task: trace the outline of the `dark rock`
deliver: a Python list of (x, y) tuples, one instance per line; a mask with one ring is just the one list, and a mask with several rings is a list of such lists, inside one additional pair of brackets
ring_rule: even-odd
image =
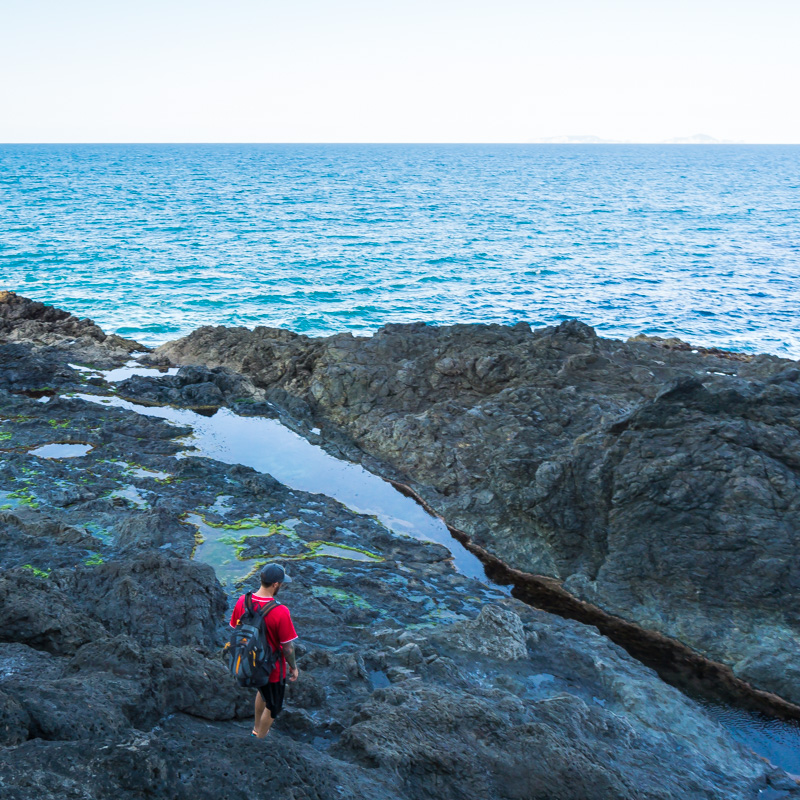
[(800, 682), (787, 665), (800, 662), (800, 575), (800, 563), (794, 555), (800, 544), (800, 388), (797, 363), (771, 356), (754, 356), (692, 346), (678, 340), (637, 337), (625, 343), (598, 337), (590, 327), (571, 319), (561, 325), (532, 332), (525, 326), (461, 325), (444, 328), (421, 325), (387, 325), (369, 339), (340, 335), (314, 340), (271, 329), (203, 328), (158, 350), (176, 363), (239, 369), (271, 397), (294, 397), (328, 433), (337, 428), (361, 449), (372, 468), (411, 484), (449, 522), (513, 568), (558, 579), (570, 592), (608, 612), (677, 639), (760, 687), (800, 704)]
[(162, 644), (213, 646), (217, 643), (217, 622), (225, 613), (226, 599), (209, 565), (152, 552), (123, 561), (112, 561), (91, 567), (83, 567), (76, 570), (74, 581), (75, 603), (102, 622), (111, 634), (125, 633), (150, 646)]
[[(447, 548), (396, 533), (324, 496), (295, 491), (252, 469), (183, 454), (188, 428), (82, 399), (56, 398), (44, 404), (1, 388), (33, 381), (25, 364), (41, 361), (63, 372), (58, 387), (78, 386), (83, 378), (66, 365), (80, 353), (115, 361), (117, 351), (88, 335), (71, 344), (58, 333), (62, 318), (56, 315), (51, 340), (44, 320), (14, 340), (25, 352), (0, 374), (3, 515), (0, 521), (0, 783), (4, 800), (65, 797), (218, 800), (243, 786), (254, 798), (311, 799), (448, 800), (492, 792), (498, 799), (615, 797), (755, 800), (761, 787), (781, 785), (785, 776), (739, 745), (699, 707), (587, 626), (537, 611), (494, 587), (456, 574)], [(386, 327), (368, 348), (349, 334), (318, 341), (266, 329), (230, 334), (243, 349), (237, 369), (259, 372), (262, 387), (214, 363), (126, 384), (132, 397), (189, 406), (212, 398), (259, 413), (278, 397), (294, 398), (295, 430), (306, 431), (334, 396), (344, 403), (323, 424), (338, 453), (353, 453), (371, 432), (398, 450), (398, 464), (446, 477), (427, 493), (486, 533), (507, 530), (495, 543), (508, 548), (520, 539), (518, 477), (542, 483), (525, 501), (531, 509), (583, 474), (566, 459), (579, 445), (593, 464), (597, 436), (622, 438), (665, 423), (678, 402), (688, 414), (743, 413), (771, 375), (768, 365), (741, 360), (724, 394), (692, 384), (664, 393), (687, 370), (684, 364), (632, 389), (608, 365), (631, 366), (584, 325), (569, 323), (536, 335), (525, 326), (463, 327), (447, 333), (424, 325)], [(217, 650), (227, 636), (230, 605), (242, 590), (255, 588), (266, 541), (287, 558), (293, 581), (281, 591), (304, 643), (297, 646), (301, 674), (267, 743), (250, 738), (254, 693), (237, 688)], [(583, 566), (593, 564), (595, 545), (585, 551), (576, 543), (531, 546), (526, 558), (550, 548), (550, 559), (585, 580), (574, 591), (593, 591)], [(93, 444), (87, 456), (60, 462), (36, 457), (27, 450), (56, 438)], [(320, 541), (361, 548), (381, 556), (365, 561), (314, 552)], [(258, 535), (260, 525), (286, 524), (294, 534)], [(208, 341), (222, 356), (232, 339), (215, 332)], [(779, 438), (762, 438), (759, 447), (784, 456)], [(755, 674), (764, 667), (754, 656), (746, 668)], [(696, 355), (677, 348), (666, 351), (684, 359)], [(780, 394), (791, 380), (768, 385)], [(611, 380), (607, 396), (596, 388)]]
[(248, 558), (286, 556), (294, 556), (308, 551), (303, 543), (278, 533), (267, 536), (242, 536), (242, 558)]
[(211, 369), (198, 366), (188, 366), (180, 369), (176, 375), (157, 377), (134, 376), (118, 383), (118, 393), (122, 396), (153, 404), (178, 405), (191, 408), (214, 408), (226, 404), (235, 404), (243, 401), (256, 402), (263, 400), (263, 392), (259, 392), (248, 379), (228, 369), (220, 368)]
[(68, 366), (53, 353), (37, 351), (31, 344), (0, 344), (0, 364), (4, 364), (0, 374), (0, 389), (17, 393), (30, 392), (47, 389), (52, 393), (56, 388), (79, 380), (79, 373)]
[(84, 362), (113, 366), (133, 352), (147, 349), (138, 343), (113, 334), (108, 335), (89, 319), (80, 319), (60, 309), (27, 299), (10, 291), (0, 291), (0, 343), (11, 342), (24, 342), (39, 348), (56, 348)]
[(313, 708), (317, 708), (323, 705), (326, 699), (326, 692), (324, 686), (312, 675), (304, 675), (303, 680), (293, 683), (288, 683), (288, 697), (293, 706), (305, 709)]
[(141, 512), (121, 522), (116, 526), (117, 544), (123, 551), (132, 553), (137, 550), (150, 551), (167, 547), (174, 553), (190, 557), (194, 544), (193, 537), (188, 537), (186, 526), (176, 519), (174, 511), (162, 507), (148, 511)]
[(16, 698), (29, 718), (28, 728), (30, 737), (63, 741), (112, 737), (131, 726), (123, 708), (132, 689), (126, 682), (115, 679), (86, 681), (80, 678), (66, 678), (50, 682), (38, 681), (10, 684)]
[(0, 747), (6, 747), (15, 745), (27, 740), (31, 722), (30, 717), (17, 699), (0, 690)]
[(214, 725), (179, 715), (150, 733), (139, 732), (101, 742), (57, 743), (34, 739), (13, 749), (13, 761), (0, 760), (0, 784), (9, 800), (52, 800), (65, 797), (65, 786), (87, 800), (105, 800), (113, 796), (141, 800), (192, 800), (199, 797), (222, 798), (231, 796), (231, 788), (246, 784), (248, 796), (261, 800), (324, 800), (335, 797), (344, 800), (360, 800), (366, 796), (400, 800), (389, 780), (370, 771), (338, 761), (311, 747), (274, 734), (269, 744), (249, 737), (248, 728), (226, 724)]
[[(642, 747), (629, 727), (577, 698), (563, 694), (529, 707), (505, 693), (471, 693), (440, 689), (434, 692), (420, 683), (406, 681), (377, 692), (359, 710), (353, 724), (333, 747), (332, 752), (369, 768), (396, 774), (405, 795), (412, 797), (424, 797), (417, 787), (436, 779), (439, 797), (491, 796), (522, 800), (534, 797), (595, 800), (626, 798), (729, 797), (728, 792), (739, 792), (750, 778), (713, 776), (718, 785), (709, 794), (709, 775), (702, 766), (685, 762), (653, 781), (630, 755)], [(604, 746), (600, 751), (587, 742), (600, 739)], [(615, 752), (613, 766), (605, 754)]]
[(82, 644), (105, 635), (105, 630), (100, 622), (80, 610), (74, 601), (73, 586), (69, 576), (54, 575), (50, 578), (41, 578), (22, 568), (5, 570), (0, 576), (0, 642), (20, 642), (35, 648), (58, 654), (73, 654)]
[(102, 543), (86, 531), (44, 518), (26, 509), (22, 508), (11, 511), (0, 512), (0, 561), (6, 568), (21, 567), (35, 561), (40, 568), (47, 570), (70, 566), (92, 551), (102, 548)]

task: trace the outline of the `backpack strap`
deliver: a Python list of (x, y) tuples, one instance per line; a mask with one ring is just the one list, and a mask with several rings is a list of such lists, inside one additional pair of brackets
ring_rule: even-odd
[(252, 613), (254, 609), (252, 599), (252, 592), (247, 592), (245, 595), (245, 603), (244, 603), (246, 611)]
[[(286, 682), (286, 662), (283, 653), (283, 646), (279, 641), (277, 650), (279, 662), (281, 669), (281, 680), (284, 685)], [(265, 622), (266, 618), (273, 609), (280, 605), (279, 601), (273, 597), (259, 612), (263, 621)]]
[(268, 615), (273, 609), (279, 605), (279, 603), (276, 599), (272, 598), (271, 600), (264, 604), (258, 612), (264, 621)]
[[(286, 682), (286, 661), (283, 652), (283, 646), (279, 641), (277, 650), (278, 654), (279, 662), (281, 669), (281, 680), (284, 685)], [(267, 615), (276, 607), (281, 604), (274, 597), (272, 600), (265, 605), (265, 608), (262, 613), (262, 619), (265, 620)]]

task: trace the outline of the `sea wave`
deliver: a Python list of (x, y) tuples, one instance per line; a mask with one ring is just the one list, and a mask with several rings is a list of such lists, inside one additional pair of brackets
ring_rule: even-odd
[(137, 146), (0, 146), (0, 288), (9, 288), (96, 319), (104, 327), (156, 344), (204, 324), (277, 325), (320, 336), (344, 330), (368, 334), (389, 321), (552, 323), (578, 316), (606, 335), (627, 336), (642, 332), (683, 338), (698, 344), (800, 357), (800, 237), (796, 231), (800, 147), (746, 147), (676, 151), (664, 147), (474, 146)]

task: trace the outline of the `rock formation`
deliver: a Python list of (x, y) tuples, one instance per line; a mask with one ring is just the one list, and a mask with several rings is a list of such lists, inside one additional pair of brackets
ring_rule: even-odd
[(624, 342), (601, 338), (589, 327), (575, 320), (531, 332), (530, 327), (387, 325), (369, 339), (344, 334), (316, 340), (279, 330), (204, 328), (157, 351), (168, 362), (224, 367), (243, 373), (272, 400), (308, 426), (319, 425), (333, 442), (343, 432), (372, 469), (410, 484), (451, 524), (512, 567), (558, 580), (572, 594), (624, 619), (679, 640), (707, 658), (729, 665), (739, 678), (800, 704), (800, 562), (794, 557), (800, 543), (800, 364), (783, 359), (696, 348), (679, 341), (640, 337)]
[[(445, 547), (394, 533), (371, 517), (358, 515), (328, 497), (293, 490), (250, 468), (193, 456), (186, 428), (120, 406), (116, 389), (101, 376), (68, 366), (89, 349), (106, 349), (91, 366), (118, 366), (134, 345), (88, 335), (92, 343), (58, 334), (79, 324), (58, 314), (18, 307), (26, 302), (13, 296), (19, 320), (53, 318), (54, 332), (38, 321), (29, 339), (7, 321), (0, 335), (0, 787), (4, 800), (87, 798), (217, 800), (243, 793), (253, 798), (419, 800), (491, 795), (502, 800), (574, 800), (712, 798), (800, 797), (796, 783), (736, 742), (698, 706), (590, 627), (531, 608), (493, 586), (458, 574)], [(282, 594), (298, 627), (301, 680), (292, 686), (287, 707), (266, 742), (249, 738), (252, 693), (234, 687), (219, 656), (231, 604), (265, 558), (283, 560), (294, 580)], [(122, 385), (157, 402), (162, 391), (206, 411), (211, 397), (259, 411), (279, 395), (302, 405), (325, 393), (313, 380), (328, 344), (311, 342), (317, 356), (292, 360), (296, 383), (264, 388), (226, 370), (193, 369), (169, 377), (133, 379)], [(87, 454), (47, 459), (30, 452), (48, 443), (91, 445)], [(424, 448), (431, 431), (422, 423), (414, 449)], [(368, 559), (347, 559), (347, 547), (369, 552)], [(282, 333), (277, 348), (303, 344)], [(397, 424), (425, 412), (397, 412)], [(318, 387), (301, 397), (294, 389), (304, 383)], [(504, 337), (523, 337), (524, 330), (499, 330)], [(457, 490), (440, 496), (460, 503)]]

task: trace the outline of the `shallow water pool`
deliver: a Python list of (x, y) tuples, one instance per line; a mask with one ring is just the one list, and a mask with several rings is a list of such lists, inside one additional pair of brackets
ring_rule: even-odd
[(185, 441), (197, 448), (184, 454), (212, 458), (224, 463), (245, 465), (267, 474), (293, 489), (330, 496), (357, 513), (375, 517), (389, 529), (416, 538), (441, 543), (452, 553), (455, 566), (464, 575), (488, 583), (482, 562), (452, 537), (443, 521), (430, 515), (413, 499), (405, 496), (386, 481), (356, 464), (337, 459), (275, 420), (259, 417), (241, 417), (225, 407), (208, 417), (187, 409), (139, 405), (126, 400), (79, 393), (76, 397), (134, 411), (139, 414), (161, 418), (182, 426), (192, 426), (193, 432)]
[(91, 445), (86, 444), (53, 443), (44, 445), (28, 451), (32, 455), (43, 458), (52, 459), (59, 459), (72, 458), (84, 456), (93, 449)]
[(737, 708), (700, 701), (704, 709), (709, 716), (724, 726), (734, 739), (781, 768), (800, 781), (800, 722), (775, 719), (759, 713)]
[(107, 381), (111, 383), (119, 382), (135, 376), (152, 377), (159, 377), (163, 376), (174, 375), (178, 372), (178, 368), (170, 368), (168, 369), (142, 366), (137, 360), (131, 360), (122, 367), (116, 369), (98, 372)]

